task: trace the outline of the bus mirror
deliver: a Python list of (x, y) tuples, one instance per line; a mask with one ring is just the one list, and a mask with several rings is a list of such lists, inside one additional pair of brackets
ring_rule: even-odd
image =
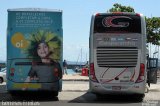
[(158, 68), (158, 58), (148, 58), (147, 67), (147, 69)]

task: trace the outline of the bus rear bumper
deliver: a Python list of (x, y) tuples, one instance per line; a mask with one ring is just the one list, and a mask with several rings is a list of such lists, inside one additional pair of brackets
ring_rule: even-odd
[(115, 84), (103, 84), (103, 85), (99, 83), (94, 82), (90, 82), (90, 92), (97, 94), (144, 94), (145, 92), (145, 83), (141, 83), (127, 84), (122, 85), (121, 83), (121, 85)]
[(58, 89), (62, 87), (59, 86), (59, 81), (51, 83), (19, 83), (11, 82), (7, 83), (7, 91), (10, 91), (8, 92), (13, 91), (58, 91), (61, 89)]

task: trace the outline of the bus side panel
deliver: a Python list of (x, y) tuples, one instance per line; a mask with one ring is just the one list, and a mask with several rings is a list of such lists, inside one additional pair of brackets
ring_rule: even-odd
[[(8, 16), (7, 39), (7, 88), (9, 91), (16, 90), (46, 90), (61, 91), (62, 87), (62, 69), (63, 53), (63, 46), (62, 48), (63, 43), (63, 39), (62, 18), (62, 11), (51, 11), (43, 10), (31, 9), (32, 10), (25, 8), (27, 9), (20, 10), (22, 9), (12, 9), (8, 10)], [(42, 60), (37, 52), (38, 52), (38, 48), (40, 43), (44, 43), (48, 47), (47, 51), (48, 49), (47, 60), (49, 57), (50, 61), (49, 65), (47, 65), (42, 62)], [(53, 50), (54, 48), (54, 52), (53, 54)]]

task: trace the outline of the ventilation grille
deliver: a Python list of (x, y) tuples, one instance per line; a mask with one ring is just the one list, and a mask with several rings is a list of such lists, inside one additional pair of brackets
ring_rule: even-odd
[(138, 49), (136, 48), (115, 48), (101, 47), (97, 47), (97, 62), (99, 67), (135, 67), (137, 63), (138, 53)]

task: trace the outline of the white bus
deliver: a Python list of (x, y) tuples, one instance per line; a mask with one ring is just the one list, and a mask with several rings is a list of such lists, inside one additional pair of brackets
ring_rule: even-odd
[(91, 21), (89, 44), (90, 49), (89, 47), (90, 58), (89, 56), (90, 68), (89, 76), (90, 82), (90, 91), (94, 93), (98, 96), (102, 95), (103, 94), (136, 94), (138, 98), (139, 97), (143, 98), (144, 96), (147, 76), (146, 67), (147, 60), (146, 59), (146, 27), (145, 20), (142, 14), (117, 12), (118, 13), (98, 13), (93, 15)]

